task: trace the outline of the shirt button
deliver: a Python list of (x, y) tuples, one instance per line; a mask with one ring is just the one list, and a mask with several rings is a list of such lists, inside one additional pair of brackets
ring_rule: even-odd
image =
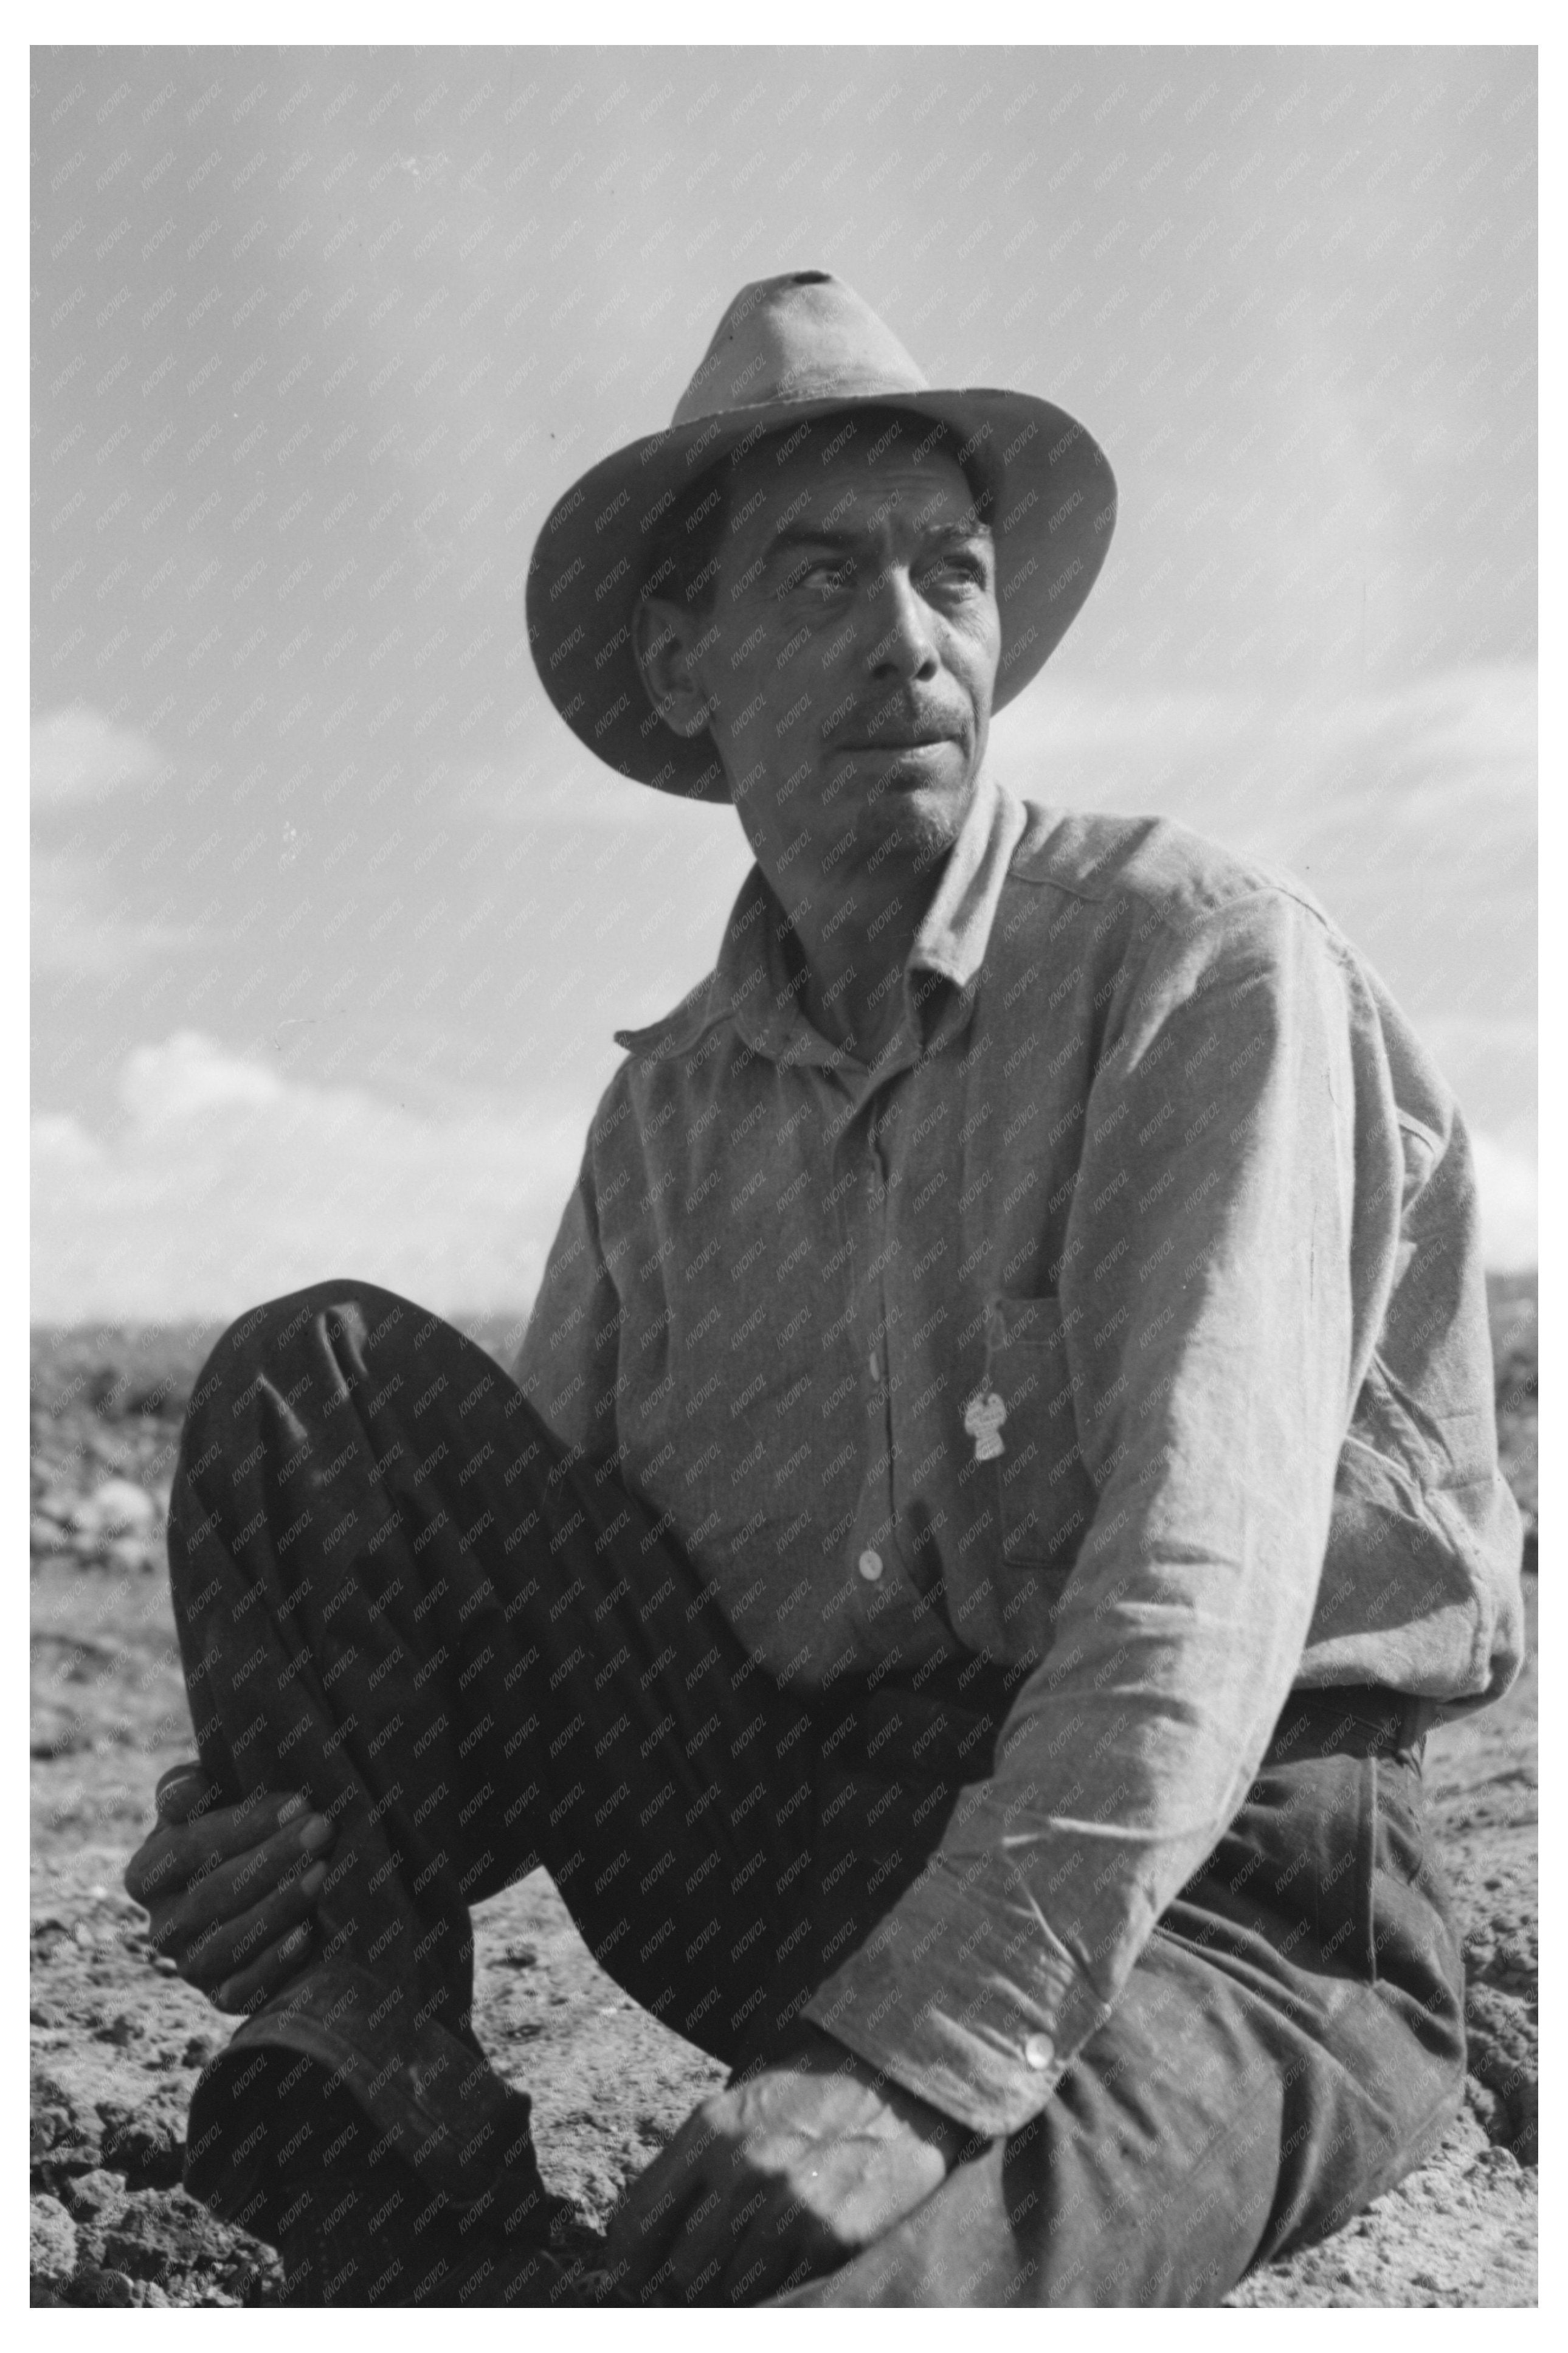
[(1054, 2045), (1051, 2038), (1044, 2034), (1034, 2034), (1028, 2037), (1024, 2046), (1024, 2057), (1028, 2067), (1035, 2071), (1044, 2071), (1051, 2065), (1055, 2056)]
[(881, 1374), (880, 1356), (875, 1348), (870, 1352), (868, 1360), (870, 1375), (874, 1380), (879, 1380)]
[(880, 1578), (883, 1573), (883, 1562), (879, 1553), (868, 1547), (859, 1556), (858, 1566), (860, 1576), (868, 1582), (875, 1582)]

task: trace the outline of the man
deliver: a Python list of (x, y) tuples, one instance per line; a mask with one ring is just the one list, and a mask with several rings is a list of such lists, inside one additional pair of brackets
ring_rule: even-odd
[(256, 1311), (221, 1341), (192, 1398), (171, 1518), (172, 1574), (202, 1765), (178, 1770), (127, 1880), (189, 1978), (249, 2018), (196, 2091), (186, 2176), (196, 2194), (280, 2243), (292, 2301), (541, 2300), (554, 2278), (524, 2098), (499, 2084), (473, 2036), (468, 1905), (542, 1860), (603, 1966), (734, 2071), (628, 2192), (608, 2243), (616, 2294), (672, 2303), (1202, 2303), (1254, 2263), (1330, 2230), (1418, 2162), (1456, 2111), (1463, 2074), (1462, 1967), (1420, 1810), (1420, 1754), (1434, 1719), (1499, 1696), (1519, 1667), (1518, 1523), (1497, 1468), (1473, 1181), (1453, 1100), (1376, 979), (1304, 896), (1164, 824), (1065, 815), (1016, 797), (985, 765), (990, 714), (1038, 670), (1093, 585), (1114, 517), (1110, 470), (1081, 426), (1025, 395), (932, 391), (879, 320), (823, 272), (751, 285), (731, 304), (668, 432), (616, 453), (559, 501), (535, 549), (528, 616), (540, 675), (567, 723), (631, 780), (734, 804), (756, 858), (710, 977), (666, 1019), (626, 1036), (534, 1307), (515, 1386), (437, 1319), (362, 1283), (329, 1283)]

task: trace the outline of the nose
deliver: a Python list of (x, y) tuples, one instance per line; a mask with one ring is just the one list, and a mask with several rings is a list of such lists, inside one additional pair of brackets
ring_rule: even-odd
[(917, 591), (907, 569), (895, 565), (885, 575), (882, 582), (881, 614), (883, 627), (867, 657), (872, 677), (900, 681), (930, 680), (938, 674), (940, 663), (932, 630), (931, 609)]

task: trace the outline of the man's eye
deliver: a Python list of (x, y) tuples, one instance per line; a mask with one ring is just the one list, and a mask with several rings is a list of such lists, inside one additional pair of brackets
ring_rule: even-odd
[(986, 566), (982, 559), (976, 556), (955, 554), (943, 557), (926, 568), (921, 580), (939, 584), (946, 580), (958, 579), (967, 586), (985, 586), (987, 580)]
[(853, 585), (856, 571), (852, 560), (829, 560), (825, 558), (802, 562), (790, 570), (781, 582), (780, 593), (784, 596), (805, 593), (813, 596), (825, 596), (843, 590)]

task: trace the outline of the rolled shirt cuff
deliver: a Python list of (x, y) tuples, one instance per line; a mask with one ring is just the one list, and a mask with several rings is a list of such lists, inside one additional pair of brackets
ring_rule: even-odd
[(1037, 1913), (1021, 1922), (1015, 1907), (1003, 1918), (974, 1904), (946, 1873), (927, 1871), (873, 1933), (805, 2004), (804, 2015), (900, 2085), (973, 2131), (995, 2138), (1018, 2130), (1044, 2107), (1071, 2057), (1111, 2013), (1067, 1950)]

